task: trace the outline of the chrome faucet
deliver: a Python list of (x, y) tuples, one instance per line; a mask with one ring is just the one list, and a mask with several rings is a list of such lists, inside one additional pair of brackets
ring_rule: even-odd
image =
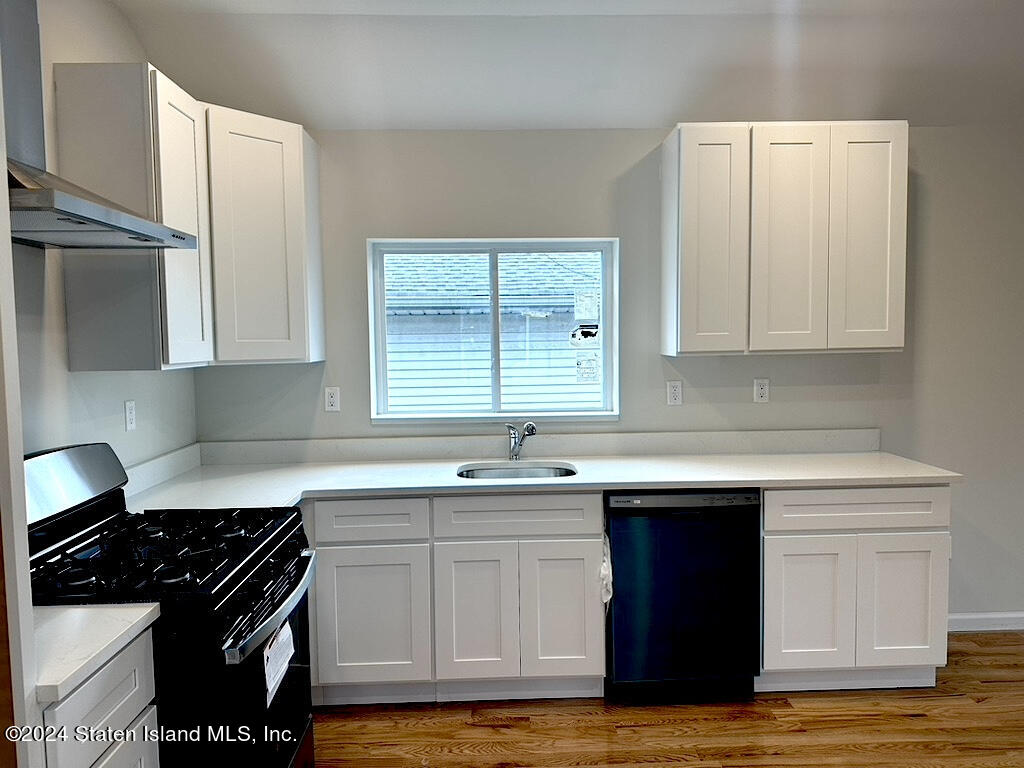
[(508, 431), (509, 443), (509, 461), (519, 461), (521, 450), (526, 438), (537, 433), (537, 428), (535, 423), (531, 422), (526, 422), (523, 426), (521, 433), (512, 423), (506, 423), (505, 426)]

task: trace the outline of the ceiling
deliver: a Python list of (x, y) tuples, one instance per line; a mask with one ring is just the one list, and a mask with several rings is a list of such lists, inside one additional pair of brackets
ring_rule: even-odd
[(746, 120), (908, 118), (914, 126), (980, 122), (1024, 122), (1024, 5), (1020, 0), (300, 0), (115, 0), (136, 30), (153, 63), (199, 98), (301, 122), (317, 129), (528, 129), (665, 127), (681, 120)]

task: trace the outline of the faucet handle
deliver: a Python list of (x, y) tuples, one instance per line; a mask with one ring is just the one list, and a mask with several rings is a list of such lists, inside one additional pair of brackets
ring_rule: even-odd
[(531, 421), (527, 421), (523, 427), (523, 431), (524, 435), (529, 436), (535, 435), (537, 432), (537, 427), (535, 423)]

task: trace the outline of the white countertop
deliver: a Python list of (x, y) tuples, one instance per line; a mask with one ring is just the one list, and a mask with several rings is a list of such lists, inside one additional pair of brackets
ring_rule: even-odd
[(37, 670), (36, 697), (41, 704), (47, 704), (64, 698), (138, 636), (159, 616), (159, 605), (155, 603), (100, 605), (38, 606), (33, 608), (36, 666)]
[(702, 487), (748, 487), (771, 488), (946, 484), (962, 479), (962, 475), (884, 452), (853, 453), (564, 457), (578, 469), (577, 476), (561, 478), (487, 480), (458, 478), (456, 467), (474, 461), (335, 463), (212, 465), (199, 467), (128, 498), (128, 509), (250, 507), (294, 505), (302, 498), (510, 491), (529, 489), (545, 490), (598, 490), (607, 488)]

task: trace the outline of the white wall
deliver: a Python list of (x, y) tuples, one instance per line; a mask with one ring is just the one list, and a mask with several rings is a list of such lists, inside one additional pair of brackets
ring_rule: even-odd
[[(369, 416), (365, 256), (366, 237), (621, 236), (622, 420), (578, 427), (594, 431), (881, 427), (884, 448), (967, 473), (968, 483), (955, 491), (952, 611), (1024, 611), (1024, 518), (1015, 485), (1024, 472), (1024, 408), (1016, 407), (1014, 385), (1024, 374), (1019, 333), (1024, 314), (1017, 295), (1024, 280), (1024, 257), (1014, 228), (1024, 207), (1024, 155), (1018, 126), (1000, 128), (913, 128), (911, 134), (908, 338), (904, 353), (667, 358), (658, 355), (658, 169), (653, 150), (668, 131), (330, 132), (316, 134), (322, 148), (322, 200), (328, 337), (326, 364), (208, 369), (196, 373), (199, 437), (205, 440), (493, 433), (498, 440), (498, 426), (371, 426)], [(674, 409), (664, 405), (664, 380), (682, 378), (685, 404)], [(751, 389), (754, 376), (771, 377), (772, 403), (754, 406)], [(322, 386), (342, 386), (342, 413), (322, 412)], [(542, 424), (542, 434), (567, 427)]]
[[(61, 251), (15, 246), (15, 278), (25, 449), (29, 451), (75, 442), (109, 441), (123, 462), (130, 465), (192, 442), (195, 436), (195, 402), (192, 372), (68, 373), (67, 366)], [(55, 62), (82, 62), (147, 61), (138, 37), (120, 12), (106, 0), (39, 0), (47, 156), (50, 169), (56, 169), (55, 132), (51, 65)], [(130, 434), (124, 431), (123, 400), (136, 400), (139, 428)]]

